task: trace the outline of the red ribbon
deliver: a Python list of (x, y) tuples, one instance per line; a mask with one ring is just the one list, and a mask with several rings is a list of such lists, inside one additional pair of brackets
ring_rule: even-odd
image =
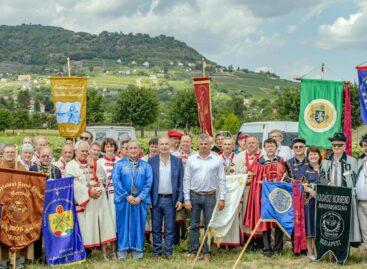
[(305, 225), (305, 218), (304, 207), (303, 192), (299, 190), (300, 181), (297, 180), (293, 185), (293, 195), (294, 217), (294, 247), (293, 251), (295, 254), (299, 254), (302, 250), (307, 250), (306, 236)]
[(352, 121), (351, 106), (350, 85), (347, 81), (344, 86), (344, 117), (343, 132), (346, 137), (347, 137), (346, 146), (346, 153), (351, 156), (352, 154)]

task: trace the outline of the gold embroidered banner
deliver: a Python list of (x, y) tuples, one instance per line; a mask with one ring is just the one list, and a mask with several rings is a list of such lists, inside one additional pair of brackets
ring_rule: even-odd
[(43, 203), (44, 199), (46, 178), (43, 174), (32, 172), (0, 168), (0, 201), (3, 205), (3, 212), (1, 220), (0, 242), (9, 247), (13, 251), (17, 251), (28, 246), (40, 237), (43, 208)]
[(199, 77), (193, 79), (194, 83), (194, 91), (196, 98), (198, 109), (198, 118), (202, 133), (205, 133), (213, 137), (212, 115), (211, 106), (211, 96), (210, 83), (211, 77)]
[(77, 77), (51, 77), (51, 89), (53, 100), (55, 106), (56, 116), (59, 132), (62, 137), (77, 137), (86, 129), (86, 109), (87, 87), (87, 78)]

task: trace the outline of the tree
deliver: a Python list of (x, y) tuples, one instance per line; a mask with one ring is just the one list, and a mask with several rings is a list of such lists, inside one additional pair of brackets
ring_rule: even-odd
[(243, 118), (243, 113), (245, 109), (244, 104), (243, 98), (239, 96), (235, 96), (232, 98), (232, 102), (233, 112), (238, 118)]
[(0, 108), (0, 131), (3, 132), (7, 129), (9, 129), (12, 125), (12, 114), (9, 110), (4, 108)]
[(362, 125), (362, 122), (360, 114), (360, 103), (359, 90), (357, 84), (352, 84), (350, 88), (351, 100), (352, 119), (352, 127), (355, 128), (360, 127), (358, 126)]
[(224, 126), (223, 126), (225, 130), (230, 132), (232, 134), (236, 134), (240, 126), (240, 121), (236, 115), (232, 113), (225, 118), (224, 122)]
[(28, 109), (30, 105), (30, 101), (31, 97), (28, 91), (29, 90), (22, 90), (18, 93), (17, 98), (17, 107), (19, 108)]
[(13, 128), (16, 129), (23, 129), (23, 130), (29, 126), (30, 119), (28, 110), (26, 109), (18, 109), (15, 114), (14, 112), (13, 121)]
[(173, 125), (177, 128), (186, 128), (186, 131), (189, 132), (190, 128), (198, 126), (198, 111), (194, 93), (191, 89), (184, 90), (178, 91), (172, 100), (169, 106), (169, 118)]
[(275, 102), (277, 106), (276, 106), (278, 114), (279, 115), (281, 120), (283, 120), (298, 121), (299, 117), (300, 101), (300, 92), (298, 89), (296, 90), (285, 89), (280, 92), (276, 102)]
[(157, 119), (158, 113), (159, 101), (156, 92), (151, 89), (143, 88), (137, 88), (134, 86), (130, 86), (124, 91), (120, 92), (117, 98), (116, 107), (114, 113), (113, 118), (115, 122), (126, 123), (131, 123), (136, 126), (141, 128), (141, 136), (144, 137), (144, 127), (153, 122)]
[(87, 119), (87, 124), (94, 123), (100, 123), (104, 121), (104, 120), (103, 97), (95, 89), (89, 90), (88, 89), (87, 100), (87, 116), (86, 121)]

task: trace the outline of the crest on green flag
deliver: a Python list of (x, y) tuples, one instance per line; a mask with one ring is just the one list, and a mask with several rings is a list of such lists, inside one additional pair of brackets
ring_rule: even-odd
[(341, 127), (342, 107), (342, 103), (344, 84), (343, 82), (322, 80), (302, 79), (301, 82), (301, 97), (300, 104), (299, 127), (299, 133), (301, 137), (305, 139), (308, 145), (313, 145), (325, 148), (330, 147), (330, 143), (328, 140), (333, 134), (340, 131)]

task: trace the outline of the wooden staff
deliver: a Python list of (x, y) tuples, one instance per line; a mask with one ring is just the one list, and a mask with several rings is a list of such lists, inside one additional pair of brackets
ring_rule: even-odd
[(15, 146), (15, 168), (13, 168), (17, 170), (18, 168), (18, 148), (19, 147)]
[[(209, 227), (208, 226), (205, 232), (204, 237), (202, 241), (196, 256), (194, 262), (192, 266), (192, 269), (194, 269), (195, 266), (201, 251), (204, 245), (205, 240), (208, 234)], [(215, 207), (213, 211), (213, 215), (214, 213), (217, 209), (218, 204), (219, 200), (216, 203)]]
[(70, 57), (67, 57), (67, 63), (68, 75), (70, 78), (71, 74), (71, 68), (70, 61)]
[(232, 268), (233, 269), (235, 269), (237, 266), (239, 262), (247, 248), (253, 237), (257, 230), (259, 226), (262, 221), (260, 218), (259, 220), (251, 234), (243, 248), (235, 263)]
[(14, 252), (13, 255), (13, 264), (12, 268), (15, 269), (16, 269), (16, 252)]

